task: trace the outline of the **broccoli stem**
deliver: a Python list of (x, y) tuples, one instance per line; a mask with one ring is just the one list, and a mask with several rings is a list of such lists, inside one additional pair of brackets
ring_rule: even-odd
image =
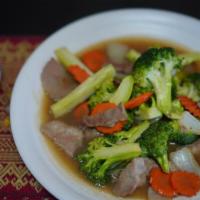
[(196, 61), (200, 61), (200, 53), (199, 52), (195, 52), (193, 53), (187, 53), (179, 55), (179, 56), (182, 60), (182, 66), (188, 65)]
[(128, 101), (131, 96), (134, 83), (134, 81), (132, 75), (129, 75), (125, 77), (120, 84), (118, 88), (114, 94), (111, 98), (110, 101), (111, 103), (115, 103), (117, 105), (120, 103), (124, 103)]
[(164, 156), (158, 157), (156, 159), (157, 161), (162, 168), (163, 171), (167, 173), (169, 172), (169, 165), (168, 158), (166, 154), (162, 155)]
[(70, 93), (62, 99), (57, 102), (51, 106), (51, 110), (55, 118), (59, 117), (69, 112), (79, 104), (86, 100), (89, 96), (93, 94), (102, 84), (102, 83), (108, 79), (113, 78), (115, 75), (115, 70), (113, 66), (112, 65), (108, 65), (100, 70), (96, 73), (90, 76), (88, 79), (78, 86)]
[(56, 58), (57, 56), (58, 61), (66, 67), (66, 68), (73, 65), (77, 65), (81, 68), (85, 70), (89, 75), (92, 75), (93, 73), (92, 71), (88, 69), (86, 65), (85, 65), (74, 55), (66, 48), (59, 48), (55, 50)]

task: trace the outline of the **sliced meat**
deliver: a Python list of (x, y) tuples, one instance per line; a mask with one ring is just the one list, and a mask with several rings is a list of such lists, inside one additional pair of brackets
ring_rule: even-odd
[(164, 196), (162, 196), (156, 192), (150, 187), (148, 189), (148, 200), (170, 200), (172, 199)]
[(197, 140), (197, 141), (192, 144), (191, 144), (187, 146), (195, 157), (200, 161), (200, 139)]
[(42, 72), (41, 77), (43, 87), (45, 91), (46, 93), (47, 91), (48, 96), (54, 100), (58, 100), (63, 97), (77, 86), (77, 84), (73, 78), (67, 73), (66, 73), (64, 69), (56, 60), (52, 58), (45, 66)]
[(120, 104), (120, 105), (101, 113), (94, 115), (92, 115), (84, 117), (83, 122), (87, 127), (94, 127), (98, 126), (113, 127), (117, 122), (122, 121), (124, 121), (128, 119), (128, 117), (123, 105)]
[(83, 132), (84, 132), (84, 143), (86, 144), (92, 140), (98, 137), (100, 137), (104, 135), (102, 134), (95, 129), (89, 128), (85, 128)]
[(146, 181), (147, 181), (147, 177), (152, 167), (157, 166), (155, 162), (152, 160), (148, 158), (135, 158), (127, 165), (125, 169), (122, 170), (118, 179), (113, 188), (113, 192), (115, 195), (124, 197), (131, 194), (139, 187), (145, 185)]
[(75, 127), (68, 125), (63, 122), (56, 120), (48, 122), (41, 127), (41, 132), (46, 135), (50, 138), (60, 147), (70, 156), (72, 157), (78, 152), (82, 149), (83, 145), (83, 132), (79, 129)]

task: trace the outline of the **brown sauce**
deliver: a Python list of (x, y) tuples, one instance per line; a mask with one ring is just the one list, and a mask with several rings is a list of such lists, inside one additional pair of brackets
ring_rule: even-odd
[[(80, 57), (82, 53), (93, 49), (100, 49), (104, 51), (105, 51), (105, 48), (108, 43), (117, 42), (128, 45), (128, 46), (133, 48), (140, 52), (144, 51), (150, 47), (161, 47), (165, 46), (172, 47), (176, 49), (177, 53), (182, 53), (190, 51), (184, 47), (181, 46), (168, 41), (163, 41), (154, 39), (144, 38), (120, 38), (118, 39), (105, 41), (86, 48), (76, 54)], [(88, 184), (88, 186), (94, 187), (84, 176), (80, 171), (78, 165), (78, 163), (67, 155), (47, 137), (44, 137), (47, 145), (49, 149), (53, 156), (59, 164), (61, 166), (67, 171), (69, 171), (82, 181), (83, 181)], [(53, 119), (53, 116), (49, 113), (50, 107), (50, 106), (53, 102), (53, 101), (49, 99), (45, 94), (43, 97), (41, 109), (41, 124), (42, 124)], [(133, 195), (129, 197), (131, 199), (136, 198), (143, 199), (147, 199), (147, 192), (148, 186), (146, 185), (144, 186), (139, 188), (135, 191)], [(74, 125), (75, 122), (71, 113), (69, 113), (69, 114), (59, 119)], [(198, 63), (191, 66), (190, 67), (188, 71), (200, 71), (200, 63)], [(107, 186), (103, 188), (99, 188), (101, 191), (102, 189), (106, 192), (107, 192), (111, 193), (112, 191), (110, 186)], [(174, 149), (177, 147), (173, 146), (169, 149)], [(199, 159), (199, 164), (200, 162), (200, 157)]]

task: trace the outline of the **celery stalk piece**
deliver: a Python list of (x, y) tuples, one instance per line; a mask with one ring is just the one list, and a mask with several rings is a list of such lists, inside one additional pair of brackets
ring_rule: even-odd
[(114, 94), (111, 98), (110, 101), (111, 103), (115, 103), (117, 105), (120, 103), (124, 103), (128, 101), (131, 96), (133, 88), (134, 82), (132, 75), (129, 75), (125, 77), (120, 84), (118, 88)]
[(59, 117), (69, 112), (79, 104), (86, 100), (89, 96), (93, 94), (102, 84), (105, 80), (109, 79), (114, 77), (116, 72), (114, 67), (111, 65), (107, 65), (109, 66), (104, 67), (94, 74), (92, 75), (86, 80), (81, 84), (78, 86), (70, 93), (62, 99), (57, 102), (51, 106), (51, 110), (56, 119), (58, 117)]
[(59, 62), (65, 66), (66, 68), (70, 66), (71, 65), (77, 65), (81, 68), (85, 70), (89, 75), (91, 75), (94, 73), (89, 69), (88, 69), (86, 65), (85, 65), (73, 54), (66, 48), (62, 47), (64, 48), (59, 48), (55, 50), (55, 54)]
[(126, 57), (129, 61), (133, 63), (141, 56), (140, 52), (139, 52), (134, 49), (130, 49), (132, 50), (129, 50), (126, 56)]

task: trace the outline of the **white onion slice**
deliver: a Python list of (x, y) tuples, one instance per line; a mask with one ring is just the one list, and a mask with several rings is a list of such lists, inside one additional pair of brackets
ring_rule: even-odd
[(191, 114), (189, 112), (185, 111), (185, 113), (184, 111), (179, 121), (179, 124), (183, 132), (191, 132), (195, 134), (200, 135), (200, 121)]
[(129, 49), (129, 47), (125, 45), (118, 43), (112, 43), (108, 45), (106, 50), (107, 52), (107, 54), (108, 56), (111, 61), (112, 62), (116, 64), (121, 64), (125, 62), (125, 57)]
[(181, 149), (174, 152), (170, 153), (170, 159), (176, 167), (180, 170), (191, 172), (195, 173), (200, 176), (200, 167), (196, 160), (195, 159), (193, 155), (188, 148), (185, 147)]

